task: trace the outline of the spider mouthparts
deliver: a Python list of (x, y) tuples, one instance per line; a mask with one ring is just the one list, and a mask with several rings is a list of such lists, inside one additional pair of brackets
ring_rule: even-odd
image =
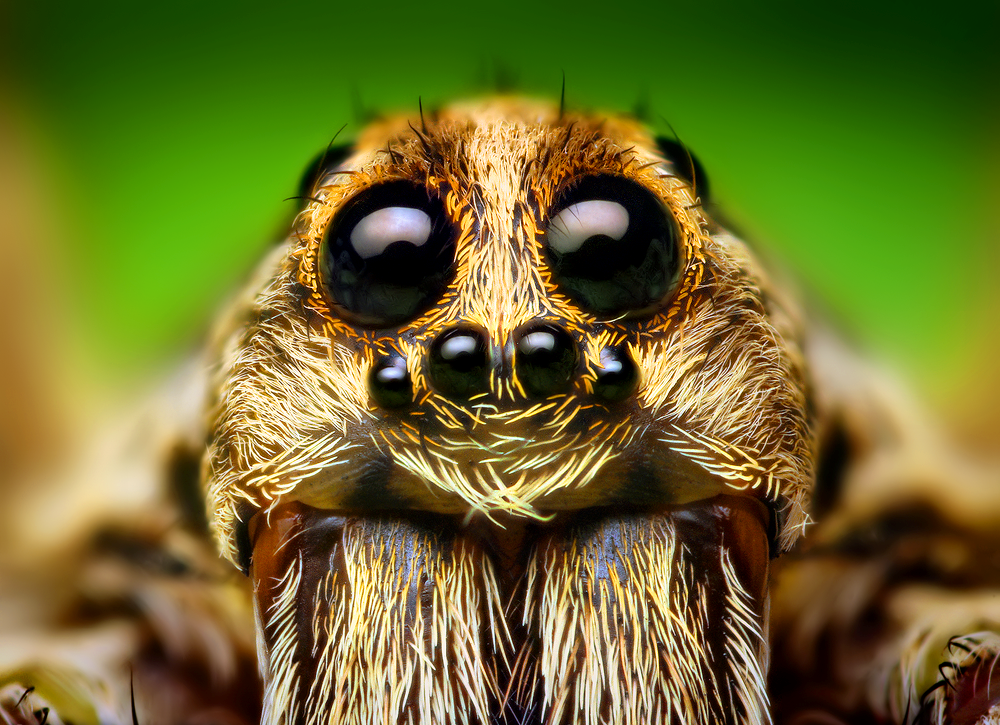
[[(254, 554), (251, 567), (267, 692), (264, 722), (283, 714), (298, 722), (371, 721), (388, 712), (411, 722), (504, 722), (519, 713), (543, 713), (545, 721), (563, 721), (566, 708), (591, 708), (603, 716), (616, 707), (690, 710), (688, 721), (709, 721), (735, 709), (763, 708), (766, 665), (763, 622), (769, 566), (768, 511), (757, 499), (744, 496), (719, 496), (695, 503), (646, 511), (600, 508), (561, 514), (546, 522), (511, 522), (501, 530), (494, 521), (415, 512), (387, 512), (346, 515), (289, 501), (255, 515), (248, 526)], [(648, 681), (649, 701), (623, 697), (641, 674)], [(456, 717), (441, 720), (433, 715), (445, 704)], [(629, 721), (642, 722), (644, 709)]]
[(1000, 715), (1000, 677), (994, 678), (994, 672), (1000, 659), (997, 655), (983, 657), (977, 654), (969, 657), (971, 663), (960, 668), (956, 680), (949, 684), (944, 695), (949, 716), (947, 722), (957, 725), (976, 725), (980, 723), (995, 722)]

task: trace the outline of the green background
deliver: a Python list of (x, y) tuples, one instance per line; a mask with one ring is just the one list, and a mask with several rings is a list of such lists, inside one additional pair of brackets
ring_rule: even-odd
[(357, 109), (416, 111), (418, 95), (426, 105), (489, 90), (496, 81), (531, 94), (556, 97), (565, 71), (569, 106), (629, 110), (642, 100), (667, 119), (708, 169), (717, 201), (766, 255), (794, 269), (809, 296), (851, 335), (893, 359), (940, 404), (970, 389), (970, 379), (990, 371), (996, 340), (1000, 143), (997, 139), (999, 3), (897, 4), (850, 1), (841, 3), (551, 3), (438, 4), (361, 2), (294, 4), (172, 2), (159, 6), (120, 2), (18, 4), (5, 10), (4, 77), (17, 135), (38, 165), (53, 242), (34, 260), (35, 294), (57, 299), (66, 339), (59, 343), (83, 377), (103, 385), (132, 379), (196, 344), (212, 312), (288, 220), (298, 173), (344, 122), (347, 136), (357, 130)]

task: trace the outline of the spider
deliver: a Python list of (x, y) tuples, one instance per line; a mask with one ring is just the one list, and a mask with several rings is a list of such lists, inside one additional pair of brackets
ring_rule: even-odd
[(521, 723), (1000, 723), (1000, 690), (992, 678), (998, 647), (996, 476), (964, 466), (904, 398), (797, 303), (719, 220), (701, 166), (678, 141), (655, 137), (634, 119), (584, 114), (525, 99), (496, 98), (374, 123), (349, 144), (330, 145), (307, 170), (295, 223), (217, 324), (204, 353), (125, 428), (136, 443), (113, 468), (79, 469), (77, 489), (95, 492), (72, 531), (32, 533), (49, 543), (12, 567), (10, 643), (0, 664), (4, 722)]

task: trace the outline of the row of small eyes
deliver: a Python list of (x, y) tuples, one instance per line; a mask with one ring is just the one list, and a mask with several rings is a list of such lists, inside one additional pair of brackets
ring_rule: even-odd
[[(319, 256), (320, 276), (325, 293), (337, 313), (357, 325), (380, 328), (406, 325), (439, 300), (453, 277), (458, 230), (438, 197), (407, 181), (393, 181), (363, 189), (337, 213), (324, 234)], [(544, 247), (552, 278), (565, 295), (587, 312), (606, 317), (639, 316), (658, 310), (676, 286), (680, 271), (679, 234), (675, 220), (655, 195), (633, 180), (607, 175), (582, 176), (550, 209), (544, 231)]]

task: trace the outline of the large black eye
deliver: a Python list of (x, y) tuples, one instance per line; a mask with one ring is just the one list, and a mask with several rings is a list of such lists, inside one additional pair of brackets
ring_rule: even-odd
[(338, 312), (358, 324), (375, 327), (388, 327), (412, 320), (438, 298), (446, 285), (455, 259), (456, 228), (447, 217), (442, 202), (423, 188), (405, 181), (395, 181), (364, 189), (335, 216), (325, 234), (320, 251), (320, 271), (323, 283)]
[(605, 315), (644, 314), (655, 310), (673, 289), (679, 276), (678, 232), (676, 222), (663, 205), (650, 191), (633, 181), (616, 176), (586, 176), (566, 192), (554, 207), (545, 235), (546, 248), (554, 279), (568, 296), (592, 312)]

